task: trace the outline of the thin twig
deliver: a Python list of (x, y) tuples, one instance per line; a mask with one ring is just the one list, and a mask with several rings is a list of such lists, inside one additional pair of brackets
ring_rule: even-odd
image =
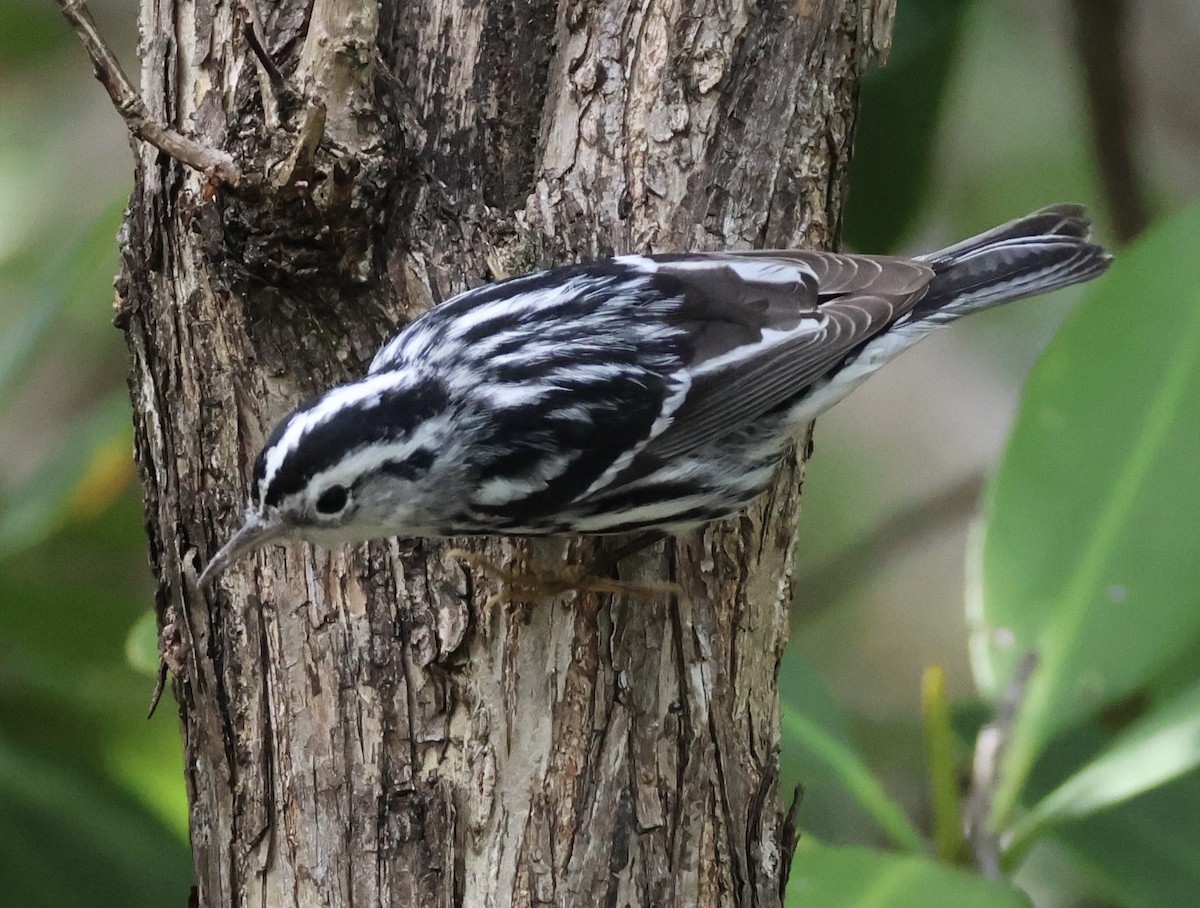
[(57, 0), (61, 10), (84, 45), (93, 63), (96, 76), (106, 89), (114, 105), (132, 134), (158, 148), (176, 160), (201, 172), (211, 179), (235, 187), (241, 180), (242, 172), (229, 154), (204, 146), (155, 120), (144, 101), (122, 69), (115, 55), (99, 34), (96, 24), (83, 0)]
[(1000, 768), (1018, 714), (1025, 699), (1029, 684), (1038, 662), (1036, 652), (1028, 651), (1021, 657), (997, 710), (994, 720), (983, 727), (977, 737), (973, 765), (971, 790), (964, 809), (964, 831), (977, 865), (985, 876), (991, 879), (1000, 879), (1002, 875), (1001, 856), (1001, 844), (996, 831), (990, 828), (992, 807), (996, 790), (1000, 782)]
[(1084, 69), (1093, 136), (1093, 145), (1116, 234), (1121, 242), (1128, 243), (1149, 224), (1149, 207), (1135, 160), (1135, 145), (1134, 99), (1126, 43), (1130, 10), (1128, 0), (1073, 0), (1076, 50)]

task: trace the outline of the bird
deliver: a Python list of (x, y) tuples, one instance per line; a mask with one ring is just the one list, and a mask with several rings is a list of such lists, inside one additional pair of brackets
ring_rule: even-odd
[(332, 388), (298, 407), (275, 427), (255, 461), (244, 522), (211, 559), (197, 581), (203, 588), (239, 558), (272, 540), (302, 539), (327, 547), (385, 537), (542, 536), (676, 533), (743, 510), (770, 485), (779, 463), (804, 427), (890, 360), (935, 329), (964, 315), (1095, 278), (1106, 270), (1112, 257), (1090, 237), (1090, 221), (1080, 205), (1058, 203), (936, 252), (911, 258), (808, 250), (769, 250), (625, 255), (513, 277), (461, 293), (413, 319), (379, 350), (362, 378)]

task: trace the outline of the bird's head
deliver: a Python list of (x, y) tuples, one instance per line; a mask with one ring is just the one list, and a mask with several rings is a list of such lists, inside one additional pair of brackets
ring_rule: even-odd
[(399, 534), (424, 535), (422, 520), (437, 492), (433, 473), (450, 438), (449, 399), (441, 383), (406, 373), (388, 372), (336, 387), (293, 412), (277, 426), (257, 458), (252, 480), (250, 502), (241, 528), (212, 558), (199, 579), (202, 587), (240, 558), (269, 541), (282, 538), (298, 538), (329, 545)]

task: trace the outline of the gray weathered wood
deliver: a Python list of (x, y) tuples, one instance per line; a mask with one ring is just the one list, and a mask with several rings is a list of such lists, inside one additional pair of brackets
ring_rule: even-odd
[[(751, 4), (726, 0), (517, 0), (307, 1), (142, 0), (142, 87), (151, 112), (175, 129), (233, 154), (244, 174), (238, 195), (140, 145), (118, 296), (134, 364), (130, 381), (154, 570), (182, 722), (201, 905), (778, 905), (782, 859), (776, 673), (788, 626), (788, 566), (798, 504), (799, 460), (789, 461), (773, 494), (750, 513), (630, 560), (629, 578), (678, 578), (685, 592), (677, 604), (620, 597), (508, 610), (484, 606), (489, 581), (471, 577), (434, 542), (391, 540), (335, 551), (273, 546), (230, 572), (209, 599), (194, 590), (195, 573), (239, 520), (252, 460), (272, 424), (304, 397), (361, 371), (378, 345), (406, 316), (497, 273), (618, 251), (827, 244), (837, 231), (860, 69), (888, 43), (892, 10), (889, 0), (800, 0)], [(587, 557), (593, 541), (536, 544), (536, 558)], [(509, 563), (520, 546), (500, 541), (482, 546), (493, 559)]]

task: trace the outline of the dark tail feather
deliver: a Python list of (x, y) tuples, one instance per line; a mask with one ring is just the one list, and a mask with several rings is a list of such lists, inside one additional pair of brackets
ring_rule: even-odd
[(1111, 258), (1102, 247), (1090, 241), (1091, 224), (1082, 205), (1062, 204), (1051, 206), (919, 259), (936, 271), (927, 293), (912, 312), (913, 321), (926, 320), (936, 323), (952, 320), (967, 313), (1031, 295), (1044, 293), (1096, 277), (1108, 268)]

